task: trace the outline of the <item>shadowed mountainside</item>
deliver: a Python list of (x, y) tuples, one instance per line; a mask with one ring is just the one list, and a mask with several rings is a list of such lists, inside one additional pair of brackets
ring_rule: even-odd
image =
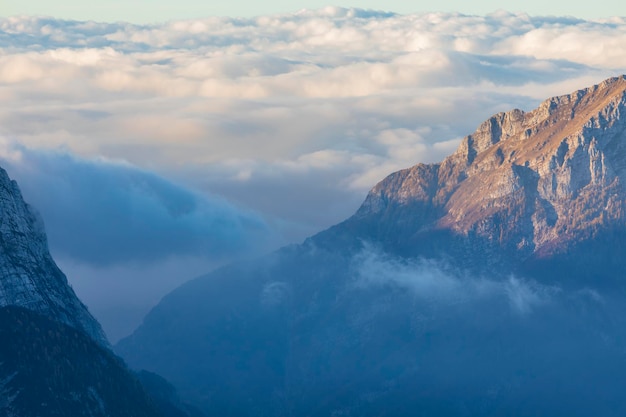
[(110, 346), (101, 327), (78, 298), (68, 284), (65, 276), (57, 266), (49, 253), (47, 239), (42, 221), (33, 208), (24, 202), (17, 183), (9, 178), (5, 170), (0, 167), (0, 306), (20, 306), (47, 316), (83, 331), (104, 346)]
[(173, 382), (184, 396), (207, 411), (220, 415), (367, 416), (434, 415), (553, 416), (619, 415), (626, 411), (620, 392), (625, 385), (624, 331), (626, 256), (625, 190), (626, 170), (626, 80), (623, 75), (566, 96), (551, 98), (529, 113), (517, 110), (493, 116), (462, 141), (457, 151), (439, 164), (419, 165), (392, 174), (374, 187), (355, 216), (299, 244), (252, 262), (227, 267), (188, 283), (169, 294), (154, 308), (134, 334), (118, 344), (117, 349), (132, 365), (159, 372)]
[(168, 384), (156, 376), (139, 378), (146, 384), (147, 391), (121, 360), (111, 352), (109, 344), (99, 324), (76, 296), (49, 253), (45, 231), (41, 220), (31, 207), (23, 201), (18, 185), (0, 167), (0, 416), (13, 417), (80, 416), (179, 417), (200, 415), (176, 398), (175, 392), (162, 388)]
[(162, 416), (152, 402), (137, 379), (128, 370), (122, 361), (107, 349), (97, 344), (80, 331), (20, 307), (9, 306), (0, 308), (0, 405), (0, 415), (7, 416), (106, 416), (151, 417)]

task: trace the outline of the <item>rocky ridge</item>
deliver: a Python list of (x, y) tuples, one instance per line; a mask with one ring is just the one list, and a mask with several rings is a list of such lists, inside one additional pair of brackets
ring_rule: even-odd
[(77, 297), (69, 285), (65, 276), (57, 266), (49, 253), (47, 240), (42, 221), (36, 212), (23, 199), (17, 183), (11, 180), (5, 170), (0, 169), (0, 306), (17, 306), (25, 308), (71, 326), (84, 332), (103, 346), (109, 345), (102, 328)]
[(423, 218), (410, 231), (414, 236), (425, 231), (448, 230), (462, 236), (475, 236), (509, 249), (524, 257), (546, 257), (566, 250), (571, 244), (590, 237), (599, 229), (624, 225), (626, 193), (626, 117), (622, 117), (626, 110), (626, 77), (620, 76), (571, 94), (548, 99), (532, 112), (517, 110), (496, 114), (480, 125), (474, 133), (464, 138), (456, 152), (439, 164), (422, 164), (391, 174), (371, 190), (362, 206), (351, 221), (360, 221), (369, 217), (384, 218), (387, 212), (412, 207), (411, 212)]

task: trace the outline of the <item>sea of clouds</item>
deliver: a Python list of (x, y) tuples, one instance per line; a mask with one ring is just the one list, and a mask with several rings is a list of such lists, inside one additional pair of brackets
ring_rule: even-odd
[[(26, 199), (39, 209), (47, 225), (52, 250), (79, 293), (88, 294), (102, 275), (118, 294), (120, 281), (109, 276), (132, 277), (138, 300), (144, 283), (162, 280), (165, 284), (135, 309), (143, 312), (169, 288), (226, 260), (261, 253), (288, 242), (296, 242), (351, 215), (364, 198), (368, 189), (390, 172), (421, 162), (437, 162), (454, 150), (461, 138), (494, 113), (519, 108), (529, 111), (547, 97), (570, 92), (626, 72), (626, 18), (583, 20), (567, 17), (540, 17), (502, 12), (481, 16), (441, 13), (402, 15), (365, 10), (331, 7), (288, 14), (247, 18), (208, 18), (149, 25), (71, 21), (40, 17), (15, 17), (0, 19), (0, 153), (2, 164), (21, 185)], [(108, 304), (94, 297), (85, 301), (102, 317)], [(99, 252), (85, 242), (102, 242)]]

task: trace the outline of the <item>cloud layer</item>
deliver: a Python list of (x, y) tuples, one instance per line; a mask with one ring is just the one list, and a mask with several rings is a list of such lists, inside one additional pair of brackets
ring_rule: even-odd
[[(67, 21), (43, 18), (16, 17), (0, 20), (0, 96), (7, 105), (0, 116), (3, 133), (35, 149), (64, 147), (80, 155), (122, 159), (205, 190), (215, 192), (283, 219), (288, 240), (297, 239), (344, 218), (355, 209), (367, 189), (388, 173), (418, 162), (439, 160), (453, 149), (458, 140), (493, 113), (514, 107), (531, 108), (548, 95), (565, 93), (626, 71), (626, 22), (622, 17), (598, 22), (556, 17), (545, 18), (501, 12), (485, 16), (436, 13), (408, 15), (329, 7), (318, 10), (246, 19), (213, 18), (144, 25)], [(345, 203), (336, 203), (337, 196), (343, 193)], [(310, 188), (318, 204), (310, 203)], [(320, 207), (332, 208), (320, 216)], [(265, 188), (276, 190), (270, 198)]]
[(115, 269), (119, 276), (141, 275), (136, 264), (187, 263), (220, 262), (261, 247), (265, 251), (282, 243), (297, 241), (349, 216), (358, 207), (368, 189), (390, 172), (421, 162), (435, 162), (452, 152), (461, 138), (494, 113), (514, 108), (531, 109), (548, 96), (567, 93), (626, 71), (626, 19), (590, 20), (556, 17), (539, 17), (501, 12), (485, 16), (438, 13), (408, 15), (331, 7), (248, 19), (213, 18), (144, 25), (71, 21), (20, 16), (0, 20), (0, 135), (6, 143), (0, 153), (3, 163), (46, 219), (53, 252), (75, 270), (94, 276)]

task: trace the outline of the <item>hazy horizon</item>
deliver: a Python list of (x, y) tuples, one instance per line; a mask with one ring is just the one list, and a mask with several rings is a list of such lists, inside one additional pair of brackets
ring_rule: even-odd
[(281, 0), (275, 0), (261, 3), (248, 0), (220, 3), (201, 3), (191, 0), (182, 0), (174, 3), (163, 0), (148, 0), (93, 2), (86, 3), (73, 0), (65, 0), (51, 4), (42, 0), (26, 0), (18, 3), (6, 4), (0, 11), (0, 16), (5, 17), (17, 15), (44, 16), (74, 20), (91, 20), (99, 22), (127, 22), (139, 24), (148, 24), (161, 23), (174, 20), (219, 17), (252, 18), (261, 16), (296, 13), (305, 10), (316, 10), (330, 7), (353, 8), (364, 10), (402, 14), (429, 13), (459, 13), (467, 15), (485, 15), (504, 10), (512, 12), (520, 12), (535, 16), (566, 16), (584, 19), (599, 19), (617, 16), (626, 16), (626, 6), (619, 2), (608, 0), (591, 3), (580, 2), (576, 3), (561, 1), (546, 2), (534, 0), (524, 2), (523, 7), (507, 5), (495, 0), (483, 0), (472, 2), (466, 2), (459, 0), (446, 0), (435, 3), (425, 3), (416, 4), (395, 0), (388, 1), (372, 0), (356, 1), (352, 0), (330, 3), (324, 0), (306, 0), (295, 3)]

